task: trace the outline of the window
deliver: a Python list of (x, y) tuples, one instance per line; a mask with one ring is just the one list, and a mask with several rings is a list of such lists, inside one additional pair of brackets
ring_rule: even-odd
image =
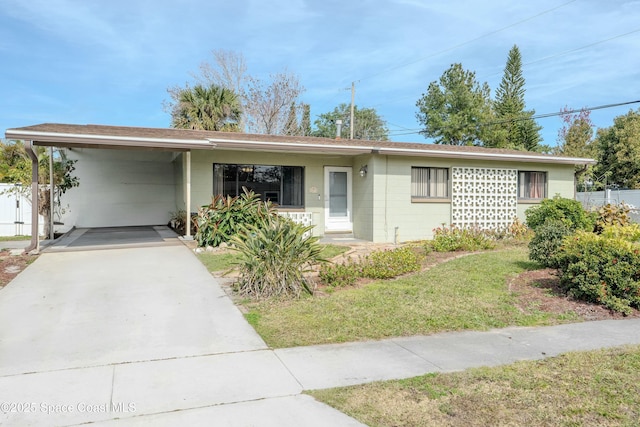
[(304, 207), (303, 186), (304, 168), (299, 166), (244, 165), (232, 164), (214, 164), (213, 184), (214, 194), (237, 196), (242, 194), (244, 187), (260, 195), (261, 200), (265, 201), (269, 200), (275, 204), (285, 207)]
[(519, 171), (518, 176), (518, 198), (523, 199), (542, 199), (546, 197), (547, 177), (546, 172)]
[(449, 198), (449, 170), (446, 168), (420, 167), (411, 167), (411, 196), (414, 198)]

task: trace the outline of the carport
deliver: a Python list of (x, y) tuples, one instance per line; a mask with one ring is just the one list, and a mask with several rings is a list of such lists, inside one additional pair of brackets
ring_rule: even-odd
[[(28, 252), (39, 249), (38, 204), (38, 160), (34, 147), (39, 146), (74, 149), (86, 148), (128, 151), (134, 150), (143, 151), (160, 151), (177, 153), (184, 153), (182, 169), (182, 176), (184, 200), (184, 206), (191, 207), (191, 151), (195, 149), (206, 150), (215, 148), (216, 144), (208, 139), (205, 133), (175, 129), (155, 129), (90, 125), (41, 124), (22, 128), (9, 129), (4, 133), (7, 139), (24, 141), (27, 152), (32, 161), (32, 187), (31, 191), (32, 215), (31, 244), (24, 250)], [(186, 237), (190, 239), (190, 228), (186, 226)], [(187, 207), (186, 224), (190, 222), (189, 211)], [(53, 187), (49, 195), (53, 200)]]

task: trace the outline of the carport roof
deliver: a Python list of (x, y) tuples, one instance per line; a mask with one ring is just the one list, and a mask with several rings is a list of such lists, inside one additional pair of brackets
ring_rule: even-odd
[(30, 140), (35, 145), (63, 147), (103, 148), (120, 149), (144, 149), (182, 151), (215, 149), (265, 151), (281, 151), (303, 153), (328, 153), (352, 155), (357, 154), (373, 154), (432, 157), (459, 158), (560, 164), (592, 164), (596, 162), (592, 159), (554, 156), (538, 153), (470, 146), (460, 146), (361, 140), (347, 140), (312, 137), (249, 134), (165, 128), (151, 128), (93, 125), (83, 125), (47, 123), (32, 126), (10, 129), (5, 132), (6, 139)]

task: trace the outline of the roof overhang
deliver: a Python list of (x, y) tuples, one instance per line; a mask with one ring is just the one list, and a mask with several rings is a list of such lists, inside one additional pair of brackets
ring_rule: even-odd
[(7, 139), (30, 140), (34, 145), (62, 147), (152, 150), (159, 150), (179, 152), (194, 150), (209, 150), (213, 149), (228, 150), (274, 152), (305, 154), (357, 155), (376, 154), (402, 156), (479, 160), (527, 163), (539, 163), (565, 165), (588, 165), (597, 163), (594, 159), (547, 155), (522, 151), (489, 149), (476, 147), (459, 147), (425, 144), (384, 142), (380, 141), (357, 141), (284, 136), (240, 134), (153, 128), (133, 128), (92, 125), (76, 125), (44, 124), (25, 128), (7, 129), (5, 135)]
[(320, 144), (292, 142), (254, 141), (249, 140), (229, 139), (209, 138), (207, 139), (219, 149), (238, 150), (271, 151), (282, 151), (290, 153), (311, 154), (346, 154), (355, 155), (372, 153), (376, 148), (369, 146), (358, 146), (346, 144), (342, 145), (336, 144)]
[(13, 139), (28, 140), (32, 141), (34, 145), (73, 148), (96, 148), (119, 149), (136, 149), (155, 150), (178, 151), (187, 151), (195, 149), (211, 149), (215, 148), (215, 143), (205, 139), (180, 139), (154, 138), (130, 136), (99, 135), (85, 134), (77, 134), (50, 132), (27, 131), (19, 129), (8, 129), (5, 133), (6, 139)]
[(388, 148), (381, 147), (374, 150), (382, 154), (407, 156), (452, 158), (459, 159), (475, 159), (505, 161), (563, 164), (571, 164), (575, 165), (594, 164), (598, 163), (594, 159), (550, 156), (532, 155), (525, 152), (514, 154), (508, 153), (480, 152), (466, 152), (442, 150)]

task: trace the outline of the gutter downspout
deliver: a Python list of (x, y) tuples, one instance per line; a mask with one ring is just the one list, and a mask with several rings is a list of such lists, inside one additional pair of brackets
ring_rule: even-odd
[(39, 220), (38, 197), (38, 158), (33, 149), (32, 142), (31, 140), (26, 140), (25, 151), (32, 161), (32, 176), (31, 199), (32, 211), (31, 242), (24, 252), (28, 253), (34, 250), (37, 252), (39, 249), (39, 235), (38, 224)]

